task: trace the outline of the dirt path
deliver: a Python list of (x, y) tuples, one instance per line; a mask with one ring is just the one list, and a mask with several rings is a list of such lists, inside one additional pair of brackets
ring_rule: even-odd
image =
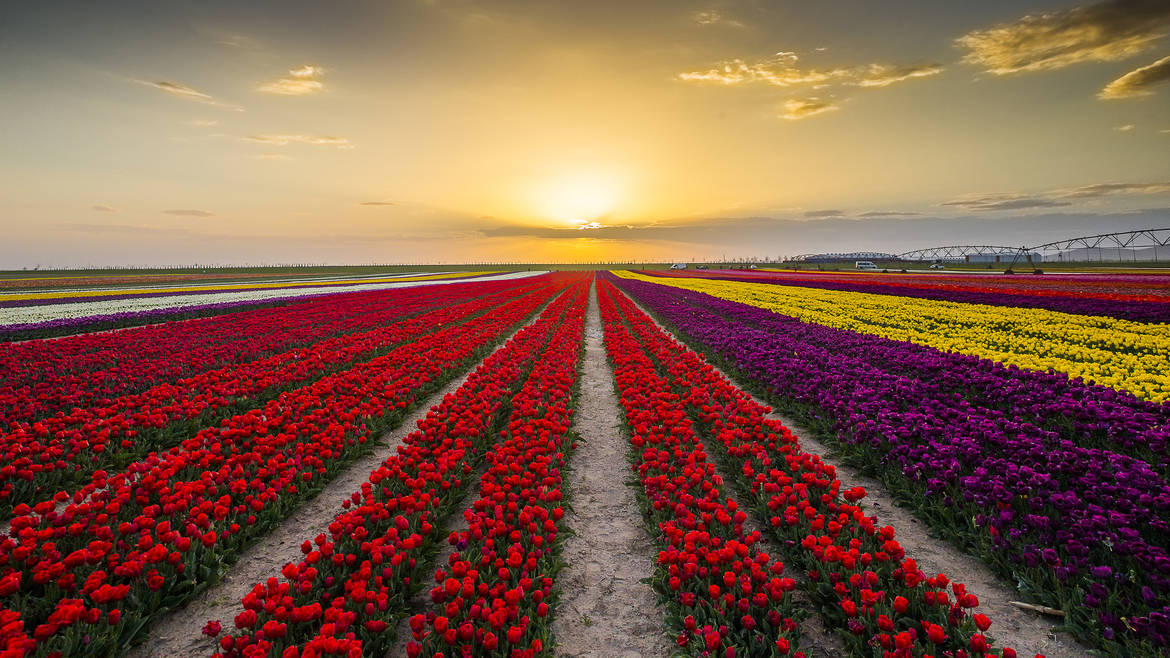
[(557, 578), (560, 597), (552, 627), (556, 640), (556, 655), (612, 658), (664, 657), (670, 655), (672, 647), (654, 591), (640, 580), (650, 576), (657, 553), (645, 529), (633, 491), (625, 483), (630, 476), (626, 439), (620, 427), (621, 412), (614, 389), (613, 374), (606, 356), (595, 285), (590, 294), (578, 403), (573, 428), (580, 436), (567, 481), (571, 494), (571, 508), (565, 518), (567, 526), (575, 532), (566, 539), (563, 548), (564, 569)]
[[(1040, 653), (1049, 658), (1078, 658), (1091, 656), (1090, 652), (1067, 633), (1055, 631), (1058, 620), (1012, 606), (1008, 602), (1022, 600), (1023, 596), (1000, 578), (977, 558), (961, 551), (947, 541), (931, 536), (926, 525), (915, 518), (911, 511), (897, 505), (879, 481), (859, 474), (856, 470), (840, 463), (831, 450), (793, 420), (777, 413), (768, 416), (779, 420), (798, 438), (801, 448), (808, 453), (820, 456), (825, 463), (834, 465), (844, 488), (861, 485), (868, 492), (863, 505), (884, 524), (896, 528), (898, 541), (926, 573), (945, 573), (953, 580), (964, 583), (980, 598), (978, 611), (991, 617), (993, 625), (988, 632), (999, 646), (1011, 646), (1023, 657)], [(819, 620), (809, 619), (805, 631), (813, 639), (820, 627)], [(738, 386), (736, 379), (719, 370), (730, 381)], [(753, 396), (756, 403), (771, 407), (766, 402)], [(814, 650), (822, 649), (815, 640), (811, 645)], [(659, 327), (672, 336), (672, 332), (658, 323)], [(640, 309), (647, 310), (635, 301)]]
[[(220, 620), (225, 635), (234, 630), (234, 616), (242, 611), (241, 599), (255, 584), (278, 574), (285, 564), (302, 559), (301, 542), (327, 531), (328, 525), (340, 511), (342, 503), (368, 479), (370, 472), (395, 452), (404, 439), (417, 428), (417, 421), (423, 419), (431, 408), (462, 385), (481, 361), (436, 393), (419, 403), (415, 411), (407, 416), (397, 428), (383, 435), (370, 454), (355, 461), (339, 474), (315, 497), (304, 503), (277, 528), (267, 534), (243, 553), (220, 581), (183, 607), (170, 613), (153, 624), (147, 641), (124, 654), (128, 658), (210, 655), (214, 651), (213, 642), (201, 634), (201, 628), (210, 620)], [(525, 326), (532, 324), (543, 311), (543, 307), (536, 312)], [(503, 346), (514, 332), (498, 345)]]

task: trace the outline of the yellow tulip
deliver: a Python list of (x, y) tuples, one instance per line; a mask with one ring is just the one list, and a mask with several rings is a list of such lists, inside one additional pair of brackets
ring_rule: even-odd
[(623, 271), (617, 276), (695, 291), (732, 301), (744, 303), (812, 323), (929, 346), (944, 351), (966, 353), (1026, 369), (1040, 371), (1054, 370), (1129, 392), (1138, 397), (1160, 403), (1170, 399), (1170, 325), (1141, 323), (1106, 317), (1071, 314), (1041, 309), (985, 305), (780, 285), (687, 278), (659, 278)]

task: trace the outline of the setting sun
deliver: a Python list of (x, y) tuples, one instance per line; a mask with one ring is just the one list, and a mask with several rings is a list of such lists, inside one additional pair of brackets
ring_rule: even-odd
[(536, 184), (532, 193), (534, 206), (539, 217), (577, 225), (585, 225), (615, 212), (622, 200), (622, 181), (615, 175), (593, 172), (575, 172), (546, 179)]

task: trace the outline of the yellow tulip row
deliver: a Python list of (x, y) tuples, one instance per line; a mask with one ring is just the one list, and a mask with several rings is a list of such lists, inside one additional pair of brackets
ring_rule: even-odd
[(706, 293), (719, 298), (751, 305), (809, 322), (928, 346), (944, 351), (966, 353), (1031, 370), (1045, 371), (1052, 369), (1134, 394), (1138, 397), (1160, 403), (1170, 399), (1170, 325), (1139, 323), (1106, 317), (1071, 314), (1039, 309), (997, 306), (778, 285), (685, 278), (659, 278), (623, 271), (617, 276)]

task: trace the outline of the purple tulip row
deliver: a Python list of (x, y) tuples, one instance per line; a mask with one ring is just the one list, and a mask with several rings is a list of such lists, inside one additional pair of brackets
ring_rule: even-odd
[[(869, 335), (843, 330), (826, 330), (834, 336), (833, 344), (824, 346), (834, 354), (851, 359), (865, 359), (867, 363), (887, 373), (900, 377), (929, 382), (933, 399), (960, 409), (972, 405), (1001, 414), (1005, 420), (1029, 423), (1084, 448), (1098, 448), (1130, 456), (1146, 462), (1164, 477), (1170, 476), (1170, 404), (1160, 404), (1137, 398), (1130, 393), (1105, 386), (1087, 383), (1081, 378), (1054, 371), (1042, 372), (1028, 371), (972, 355), (942, 352), (930, 347), (876, 338)], [(793, 318), (737, 303), (719, 304), (719, 313), (733, 318), (742, 325), (768, 332), (792, 331)], [(687, 299), (715, 300), (710, 296), (697, 294)], [(802, 329), (816, 330), (817, 325), (797, 324)]]
[[(971, 291), (949, 290), (933, 287), (895, 287), (838, 281), (789, 280), (777, 277), (757, 276), (721, 276), (710, 276), (719, 280), (794, 286), (821, 289), (978, 304), (1043, 309), (1065, 313), (1109, 317), (1140, 322), (1161, 323), (1170, 322), (1170, 302), (1113, 300), (1085, 297), (1067, 297), (1040, 295), (1005, 291)], [(644, 274), (655, 275), (654, 271), (648, 271)]]
[[(1068, 380), (1058, 374), (1018, 371), (968, 356), (949, 354), (910, 344), (806, 323), (754, 307), (675, 288), (627, 280), (615, 282), (702, 350), (714, 355), (767, 392), (777, 404), (838, 444), (843, 454), (879, 472), (894, 494), (909, 502), (924, 519), (1047, 603), (1067, 610), (1067, 620), (1085, 639), (1107, 650), (1151, 655), (1170, 650), (1170, 483), (1145, 462), (1117, 452), (1078, 445), (1100, 440), (1085, 430), (1094, 412), (1111, 416), (1124, 425), (1126, 406), (1134, 410), (1129, 442), (1163, 429), (1168, 410), (1129, 399), (1106, 388)], [(1056, 420), (1063, 415), (1081, 419), (1050, 430), (1037, 420)], [(1003, 382), (1003, 391), (995, 395), (995, 378)]]

